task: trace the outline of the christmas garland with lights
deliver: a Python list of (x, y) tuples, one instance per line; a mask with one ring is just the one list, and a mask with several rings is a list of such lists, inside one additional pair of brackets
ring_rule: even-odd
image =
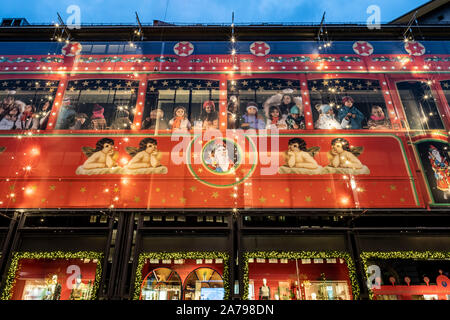
[(243, 255), (244, 262), (243, 267), (243, 284), (244, 288), (243, 297), (244, 301), (248, 299), (249, 275), (249, 258), (278, 259), (321, 259), (340, 258), (344, 260), (347, 265), (350, 280), (352, 288), (353, 299), (356, 300), (359, 298), (360, 290), (358, 284), (356, 271), (354, 262), (349, 253), (341, 251), (308, 251), (292, 252), (272, 251), (268, 252), (264, 251), (258, 251), (256, 252), (245, 252)]
[(229, 258), (228, 254), (221, 252), (151, 252), (140, 254), (136, 271), (135, 279), (134, 284), (135, 289), (133, 300), (139, 300), (141, 288), (142, 280), (142, 271), (147, 259), (158, 259), (162, 260), (169, 259), (222, 259), (224, 267), (222, 276), (223, 280), (223, 285), (225, 293), (224, 298), (225, 300), (229, 299), (230, 294), (229, 273), (229, 268), (228, 264)]
[[(370, 252), (362, 252), (360, 256), (363, 267), (365, 271), (364, 273), (366, 279), (370, 276), (367, 272), (368, 266), (368, 260), (373, 259), (382, 259), (387, 260), (392, 259), (396, 259), (427, 260), (450, 260), (450, 252), (434, 251), (424, 251), (420, 252), (416, 251), (396, 251), (384, 252), (372, 251)], [(372, 301), (373, 298), (373, 291), (368, 287), (369, 297)]]
[(7, 275), (6, 284), (1, 296), (0, 300), (9, 300), (11, 299), (16, 280), (16, 275), (19, 268), (19, 261), (22, 259), (36, 259), (34, 260), (43, 259), (97, 259), (97, 265), (94, 283), (93, 286), (91, 300), (95, 300), (96, 299), (102, 273), (102, 265), (101, 261), (103, 257), (103, 253), (99, 252), (87, 251), (71, 252), (56, 251), (52, 252), (14, 252), (10, 267)]

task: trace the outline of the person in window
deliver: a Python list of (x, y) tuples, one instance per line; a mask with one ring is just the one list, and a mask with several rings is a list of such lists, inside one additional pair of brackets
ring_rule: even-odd
[(95, 130), (105, 130), (107, 125), (104, 115), (104, 108), (99, 105), (100, 104), (95, 104), (93, 110), (91, 118), (91, 128)]
[(87, 123), (88, 117), (85, 113), (77, 113), (74, 117), (72, 124), (69, 127), (70, 130), (80, 130), (87, 129), (88, 127)]
[(242, 116), (241, 123), (241, 128), (244, 129), (264, 129), (265, 125), (264, 121), (260, 115), (258, 115), (258, 108), (256, 103), (254, 102), (249, 102), (247, 105), (246, 109), (246, 113)]
[(285, 117), (280, 114), (280, 109), (276, 106), (271, 106), (269, 110), (269, 116), (267, 120), (266, 127), (266, 129), (287, 129), (287, 125), (285, 119)]
[(354, 99), (349, 96), (344, 96), (342, 99), (344, 106), (341, 107), (338, 112), (338, 121), (340, 122), (343, 129), (362, 129), (362, 122), (365, 118), (363, 114), (354, 106)]
[(187, 119), (187, 115), (186, 108), (182, 106), (179, 106), (174, 109), (174, 114), (173, 118), (169, 121), (169, 125), (170, 129), (175, 130), (190, 130), (191, 128), (191, 124), (189, 120)]
[(233, 95), (233, 96), (230, 97), (230, 102), (228, 103), (227, 112), (227, 128), (230, 129), (236, 129), (240, 127), (240, 117), (241, 117), (239, 113), (239, 103), (237, 97)]
[(20, 118), (20, 127), (16, 128), (26, 130), (31, 129), (33, 125), (34, 111), (34, 106), (30, 105), (26, 105), (23, 112), (21, 114), (19, 118)]
[(218, 113), (215, 108), (215, 105), (213, 101), (204, 101), (200, 117), (202, 123), (202, 127), (204, 130), (213, 129), (217, 129), (219, 128), (218, 119)]
[(75, 108), (71, 103), (70, 99), (67, 98), (63, 100), (63, 101), (61, 110), (59, 114), (55, 129), (68, 129), (76, 113)]
[(167, 122), (164, 118), (164, 111), (161, 109), (155, 109), (150, 112), (150, 116), (146, 118), (143, 122), (142, 130), (143, 129), (147, 129), (154, 130), (156, 129), (157, 121), (158, 123), (158, 130), (168, 130), (169, 126)]
[(302, 110), (302, 102), (301, 97), (293, 97), (292, 92), (293, 94), (293, 89), (286, 89), (279, 93), (272, 96), (265, 101), (263, 106), (265, 113), (266, 117), (269, 117), (269, 110), (270, 106), (278, 106), (282, 115), (286, 117), (289, 113), (291, 108), (296, 104)]
[(131, 128), (132, 123), (129, 117), (129, 111), (123, 108), (124, 107), (119, 107), (116, 113), (116, 116), (114, 121), (111, 126), (111, 129), (120, 130), (127, 130)]
[(317, 105), (315, 106), (317, 110), (319, 113), (319, 117), (315, 124), (315, 128), (318, 129), (342, 129), (341, 125), (340, 124), (336, 119), (334, 113), (333, 108), (327, 104), (323, 104), (321, 105)]
[(389, 119), (387, 119), (383, 110), (380, 106), (373, 106), (371, 110), (371, 114), (370, 118), (367, 123), (369, 128), (369, 129), (378, 130), (387, 130), (391, 129), (391, 124)]
[(17, 93), (13, 90), (7, 92), (7, 96), (5, 97), (0, 105), (0, 120), (6, 115), (8, 114), (10, 110), (14, 107), (15, 103), (15, 101), (14, 94)]
[(33, 125), (32, 129), (45, 129), (47, 125), (48, 121), (51, 111), (51, 106), (49, 101), (48, 101), (44, 103), (40, 112), (36, 113), (35, 114), (33, 121)]
[(289, 114), (286, 119), (287, 128), (292, 130), (293, 129), (305, 129), (305, 120), (304, 116), (299, 107), (295, 105), (296, 106), (291, 107)]
[(17, 128), (18, 125), (20, 129), (19, 110), (19, 108), (16, 106), (9, 110), (8, 114), (6, 114), (0, 122), (0, 130), (12, 130)]

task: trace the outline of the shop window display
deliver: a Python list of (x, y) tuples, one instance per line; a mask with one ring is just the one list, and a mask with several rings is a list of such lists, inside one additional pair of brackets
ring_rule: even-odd
[(279, 258), (248, 258), (248, 300), (349, 300), (353, 299), (352, 286), (347, 265), (344, 259), (340, 258), (301, 258), (297, 259)]
[(228, 108), (227, 112), (228, 122), (228, 129), (274, 129), (283, 130), (288, 129), (292, 130), (305, 129), (304, 110), (301, 95), (299, 90), (300, 82), (297, 80), (275, 79), (265, 79), (245, 79), (228, 81)]
[(112, 79), (90, 79), (88, 80), (77, 80), (69, 82), (67, 88), (61, 108), (59, 112), (55, 129), (84, 130), (124, 130), (131, 129), (135, 111), (139, 81), (122, 80)]
[(450, 282), (449, 278), (450, 274), (450, 260), (423, 259), (418, 256), (414, 257), (414, 252), (409, 258), (404, 259), (392, 257), (387, 259), (381, 259), (374, 256), (367, 259), (365, 263), (366, 268), (370, 267), (370, 272), (368, 272), (368, 280), (373, 300), (449, 300), (450, 290), (449, 286)]
[(140, 273), (142, 278), (136, 277), (139, 284), (139, 294), (136, 298), (143, 300), (222, 300), (226, 298), (224, 279), (225, 267), (225, 262), (224, 258), (199, 259), (171, 258), (156, 258), (146, 258), (142, 260), (142, 269)]
[(10, 273), (10, 286), (5, 289), (3, 298), (8, 298), (12, 300), (89, 300), (95, 298), (100, 274), (99, 271), (99, 260), (95, 258), (33, 258), (23, 257), (13, 261)]
[(58, 81), (25, 79), (26, 80), (2, 80), (0, 83), (0, 130), (27, 130), (32, 129), (37, 130), (46, 128), (58, 86)]
[(198, 128), (206, 130), (211, 129), (219, 129), (219, 81), (192, 79), (165, 79), (161, 80), (149, 80), (147, 90), (146, 104), (144, 109), (142, 127), (143, 130), (152, 130), (164, 132), (169, 132), (172, 130), (189, 130), (193, 128)]
[(308, 81), (314, 124), (315, 129), (357, 129), (388, 130), (392, 128), (385, 104), (379, 81), (375, 80), (359, 79), (319, 79)]

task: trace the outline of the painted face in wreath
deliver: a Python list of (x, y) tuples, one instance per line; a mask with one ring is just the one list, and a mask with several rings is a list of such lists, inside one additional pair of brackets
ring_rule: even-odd
[(150, 154), (154, 151), (155, 151), (156, 148), (154, 144), (150, 143), (147, 143), (146, 148), (145, 152), (146, 151), (149, 155)]
[(229, 170), (229, 167), (228, 167), (232, 162), (229, 157), (227, 148), (224, 146), (219, 146), (215, 151), (215, 158), (217, 162), (218, 168), (219, 166), (222, 170), (224, 172)]

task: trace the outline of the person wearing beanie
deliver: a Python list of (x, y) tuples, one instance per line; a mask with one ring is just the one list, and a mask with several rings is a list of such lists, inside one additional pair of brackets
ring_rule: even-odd
[(287, 126), (287, 128), (291, 130), (294, 129), (305, 129), (305, 119), (303, 114), (302, 114), (300, 109), (295, 105), (290, 108), (289, 113), (286, 120)]
[(258, 107), (256, 103), (254, 102), (249, 102), (247, 105), (246, 109), (246, 113), (242, 116), (241, 123), (241, 128), (244, 129), (263, 129), (265, 128), (265, 124), (263, 119), (258, 115)]
[(319, 113), (319, 117), (317, 121), (315, 123), (315, 128), (318, 129), (342, 129), (340, 123), (336, 120), (333, 109), (330, 105), (326, 104), (321, 104), (323, 105), (316, 105), (316, 108)]
[(339, 109), (338, 114), (338, 121), (340, 122), (343, 129), (362, 129), (362, 122), (365, 118), (363, 114), (354, 106), (354, 102), (353, 98), (349, 96), (342, 97), (342, 101), (344, 106)]

